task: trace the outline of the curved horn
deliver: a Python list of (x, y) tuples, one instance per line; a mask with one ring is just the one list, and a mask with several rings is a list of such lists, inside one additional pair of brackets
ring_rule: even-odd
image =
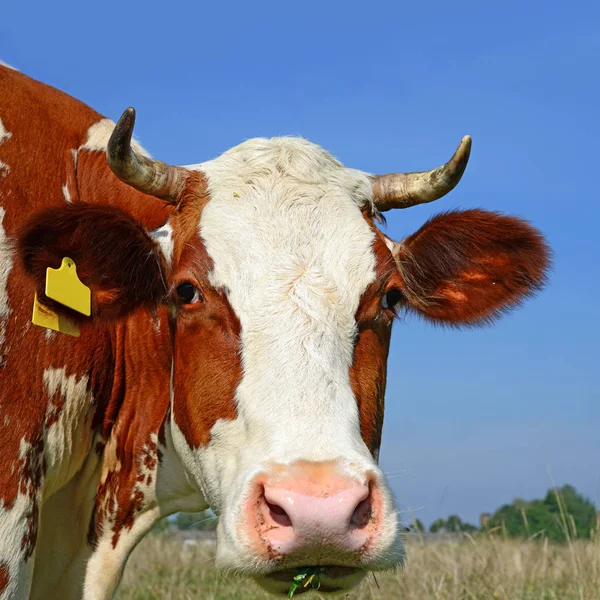
[(151, 195), (172, 203), (176, 203), (180, 192), (184, 189), (187, 177), (187, 171), (183, 168), (171, 166), (163, 162), (155, 160), (136, 153), (131, 146), (131, 142), (135, 120), (135, 110), (130, 106), (123, 113), (115, 127), (108, 143), (106, 153), (109, 166), (113, 173), (123, 182), (146, 194)]
[(447, 163), (433, 170), (423, 172), (377, 175), (372, 177), (373, 201), (378, 210), (382, 212), (395, 208), (408, 208), (412, 206), (437, 200), (452, 190), (459, 182), (467, 165), (471, 148), (471, 136), (465, 136), (460, 143), (455, 153)]

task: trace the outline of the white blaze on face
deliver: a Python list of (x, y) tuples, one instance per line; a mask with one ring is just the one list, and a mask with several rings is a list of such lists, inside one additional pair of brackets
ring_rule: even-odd
[(357, 405), (349, 379), (356, 330), (355, 315), (363, 292), (375, 277), (375, 257), (372, 247), (374, 234), (360, 211), (371, 202), (371, 187), (367, 175), (345, 168), (321, 148), (300, 138), (253, 139), (198, 167), (206, 174), (211, 199), (203, 210), (199, 230), (214, 264), (210, 283), (228, 291), (228, 299), (241, 323), (241, 355), (244, 375), (237, 391), (238, 424), (232, 426), (243, 438), (244, 468), (265, 461), (285, 462), (297, 459), (320, 461), (341, 457), (371, 459), (360, 434)]

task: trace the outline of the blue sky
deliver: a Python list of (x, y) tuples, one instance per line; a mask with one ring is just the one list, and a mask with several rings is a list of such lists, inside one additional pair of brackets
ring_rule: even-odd
[(597, 187), (600, 90), (599, 4), (591, 2), (331, 2), (198, 2), (178, 3), (120, 2), (4, 3), (0, 23), (0, 58), (28, 74), (72, 94), (115, 120), (129, 104), (138, 110), (137, 135), (153, 155), (172, 163), (187, 164), (208, 159), (249, 137), (298, 134), (322, 145), (347, 165), (373, 172), (423, 170), (447, 160), (464, 133), (474, 136), (471, 161), (459, 188), (437, 203), (388, 214), (387, 234), (398, 239), (416, 229), (438, 210), (479, 206), (527, 217), (545, 232), (556, 254), (551, 283), (545, 292), (492, 328), (459, 332), (439, 329), (412, 318), (396, 325), (390, 361), (382, 462), (401, 505), (425, 521), (454, 512), (470, 520), (518, 496), (529, 498), (544, 494), (553, 476), (558, 484), (570, 482), (600, 505), (600, 423), (598, 277), (600, 206)]

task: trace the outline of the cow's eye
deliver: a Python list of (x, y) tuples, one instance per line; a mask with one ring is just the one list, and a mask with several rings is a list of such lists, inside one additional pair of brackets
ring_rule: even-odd
[(392, 288), (383, 296), (382, 301), (382, 308), (393, 311), (406, 301), (406, 298), (403, 292), (395, 288)]
[(196, 304), (202, 301), (202, 297), (200, 292), (192, 283), (186, 282), (177, 286), (176, 290), (179, 301), (183, 304)]

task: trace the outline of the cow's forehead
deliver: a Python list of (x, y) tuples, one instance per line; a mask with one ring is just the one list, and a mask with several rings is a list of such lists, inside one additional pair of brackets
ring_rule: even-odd
[[(279, 137), (270, 139), (258, 138), (248, 140), (232, 148), (213, 160), (189, 167), (204, 172), (208, 179), (208, 190), (212, 197), (218, 196), (223, 201), (223, 194), (231, 192), (234, 199), (240, 199), (242, 190), (247, 194), (252, 190), (268, 192), (262, 199), (262, 204), (268, 204), (273, 192), (277, 192), (277, 206), (283, 208), (304, 203), (312, 205), (336, 190), (338, 196), (343, 192), (346, 199), (360, 208), (372, 206), (372, 188), (369, 176), (364, 172), (346, 168), (334, 157), (319, 146), (302, 138)], [(284, 192), (293, 187), (296, 194)], [(317, 194), (317, 188), (321, 188), (323, 193)]]
[(346, 295), (348, 310), (355, 310), (361, 293), (373, 278), (375, 257), (372, 251), (374, 232), (363, 214), (363, 208), (370, 208), (372, 197), (369, 177), (361, 172), (346, 168), (320, 147), (301, 138), (250, 139), (216, 159), (198, 166), (206, 175), (210, 200), (204, 208), (200, 221), (200, 233), (214, 262), (214, 284), (239, 287), (236, 294), (240, 301), (259, 289), (269, 294), (280, 293), (300, 279), (308, 286), (337, 296)]

